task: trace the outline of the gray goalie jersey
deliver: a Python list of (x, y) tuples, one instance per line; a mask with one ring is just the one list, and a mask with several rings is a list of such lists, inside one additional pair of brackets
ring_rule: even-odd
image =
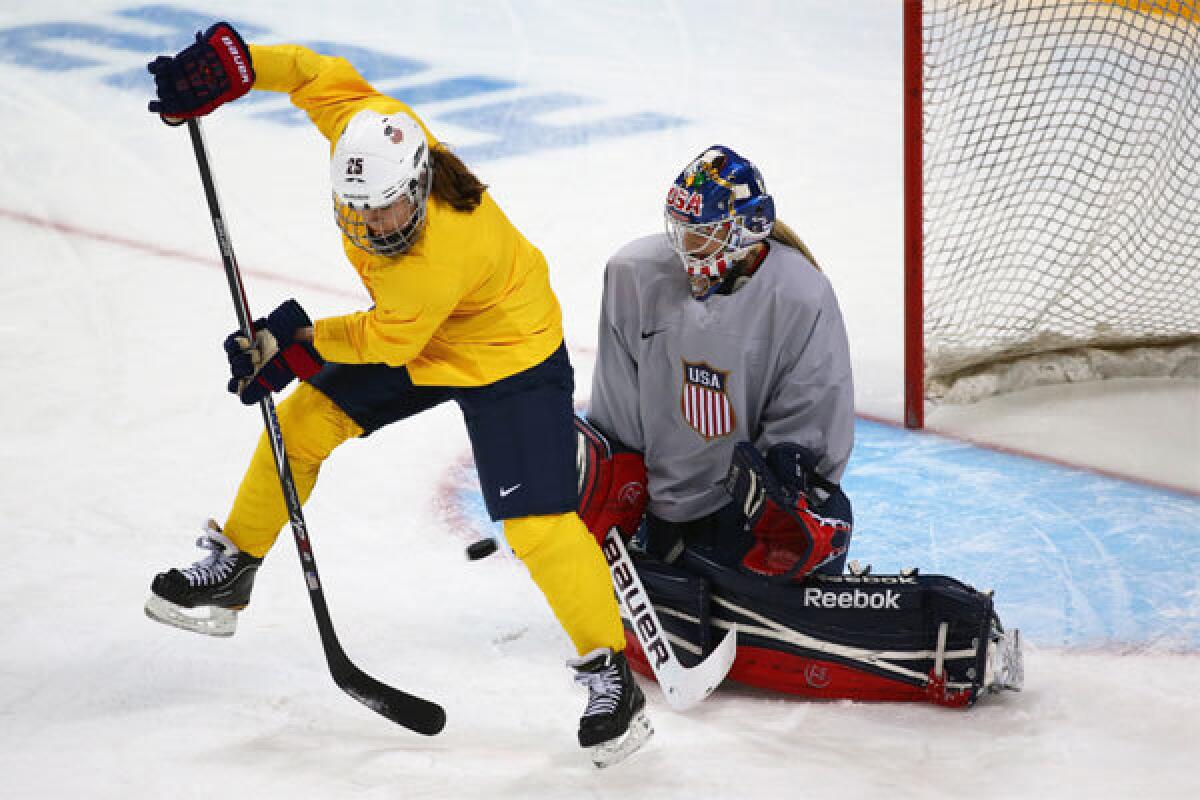
[(664, 234), (637, 239), (617, 252), (607, 265), (589, 418), (602, 431), (644, 454), (648, 472), (649, 511), (668, 521), (681, 522), (711, 513), (730, 501), (721, 485), (737, 441), (751, 441), (763, 452), (776, 443), (792, 442), (808, 447), (820, 456), (818, 470), (830, 480), (840, 481), (852, 448), (854, 416), (851, 366), (842, 316), (829, 280), (797, 251), (772, 239), (768, 255), (752, 278), (731, 295), (714, 295), (703, 303), (691, 299), (685, 272)]

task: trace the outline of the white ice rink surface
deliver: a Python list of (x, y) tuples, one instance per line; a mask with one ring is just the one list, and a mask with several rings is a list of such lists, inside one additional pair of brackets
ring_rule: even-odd
[[(470, 75), (513, 83), (488, 95), (436, 96), (416, 107), (444, 140), (479, 154), (475, 167), (512, 219), (549, 256), (584, 397), (587, 391), (603, 259), (628, 238), (659, 229), (663, 189), (686, 160), (712, 141), (733, 145), (760, 164), (783, 217), (808, 241), (837, 287), (849, 326), (860, 410), (891, 419), (900, 417), (899, 3), (668, 3), (206, 2), (147, 12), (140, 3), (41, 1), (0, 5), (0, 373), (6, 376), (0, 419), (0, 796), (7, 798), (632, 798), (851, 797), (920, 798), (1194, 798), (1199, 796), (1200, 660), (1129, 642), (1082, 650), (1029, 642), (1026, 692), (987, 699), (965, 714), (931, 707), (816, 703), (728, 686), (689, 715), (674, 714), (647, 684), (656, 736), (644, 752), (612, 771), (594, 771), (573, 741), (583, 698), (562, 664), (570, 648), (520, 564), (499, 557), (468, 566), (461, 550), (474, 532), (453, 527), (442, 480), (469, 447), (457, 411), (444, 407), (338, 450), (306, 511), (330, 606), (346, 651), (370, 674), (446, 705), (450, 723), (442, 735), (425, 739), (391, 725), (343, 695), (329, 679), (287, 532), (264, 567), (237, 637), (216, 641), (150, 624), (140, 610), (154, 571), (196, 558), (190, 544), (204, 516), (224, 516), (259, 431), (260, 417), (227, 396), (220, 342), (234, 322), (187, 138), (144, 112), (148, 91), (116, 80), (157, 53), (129, 50), (130, 37), (168, 35), (175, 50), (188, 36), (147, 19), (179, 17), (179, 10), (256, 24), (264, 41), (329, 41), (420, 61), (422, 67), (386, 86), (398, 92)], [(327, 208), (326, 145), (311, 127), (282, 125), (262, 112), (284, 107), (251, 103), (222, 110), (205, 128), (252, 307), (261, 312), (294, 295), (317, 317), (364, 307), (366, 298), (341, 254)], [(1200, 389), (1151, 381), (1030, 392), (936, 413), (930, 422), (959, 434), (1200, 492)], [(498, 132), (474, 124), (481, 107), (509, 100), (513, 127), (554, 93), (593, 101), (544, 113), (533, 152), (491, 152)], [(1193, 626), (1200, 600), (1196, 562), (1175, 575)], [(1020, 536), (1020, 519), (1006, 518), (1014, 551), (1041, 546)], [(504, 112), (490, 109), (486, 124), (506, 125)]]

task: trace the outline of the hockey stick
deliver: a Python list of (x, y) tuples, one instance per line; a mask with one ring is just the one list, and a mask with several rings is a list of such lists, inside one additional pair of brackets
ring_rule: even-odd
[[(666, 638), (666, 633), (647, 595), (618, 530), (614, 527), (609, 532), (601, 549), (609, 566), (615, 589), (622, 607), (668, 702), (675, 710), (684, 711), (701, 702), (725, 679), (736, 657), (737, 627), (732, 624), (720, 643), (705, 660), (691, 668), (683, 667)], [(468, 559), (474, 561), (485, 558), (498, 550), (495, 538), (485, 537), (468, 546), (466, 552)]]
[[(337, 685), (354, 698), (379, 714), (418, 733), (434, 736), (444, 728), (446, 716), (441, 706), (382, 683), (361, 671), (345, 654), (335, 633), (327, 606), (285, 448), (272, 397), (268, 395), (259, 404), (270, 440), (294, 538), (305, 576), (311, 603), (330, 672)], [(197, 119), (189, 119), (187, 124), (239, 325), (249, 341), (254, 341), (253, 325), (244, 287), (220, 206), (200, 125)]]
[(710, 655), (694, 667), (686, 668), (679, 661), (625, 547), (619, 530), (614, 526), (606, 536), (602, 549), (610, 570), (618, 598), (669, 705), (677, 711), (684, 711), (701, 702), (724, 680), (735, 660), (737, 644), (737, 628), (733, 625)]

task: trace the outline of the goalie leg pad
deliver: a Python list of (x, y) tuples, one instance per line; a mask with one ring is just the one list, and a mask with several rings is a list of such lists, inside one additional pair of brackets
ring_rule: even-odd
[(739, 637), (738, 657), (728, 677), (755, 686), (811, 697), (871, 701), (922, 701), (952, 707), (970, 707), (983, 692), (1020, 688), (1023, 677), (1018, 632), (1003, 630), (994, 612), (991, 593), (982, 593), (953, 578), (918, 574), (815, 576), (801, 583), (777, 584), (723, 567), (687, 551), (684, 566), (711, 581), (711, 620), (718, 629), (737, 625)]
[[(674, 566), (645, 558), (636, 560), (636, 568), (640, 579), (664, 629), (659, 646), (670, 646), (680, 662), (686, 668), (694, 667), (712, 651), (714, 644), (711, 620), (708, 582), (701, 577)], [(626, 630), (626, 654), (632, 668), (644, 677), (655, 678), (649, 660), (662, 661), (658, 653), (645, 653), (631, 627), (636, 621), (623, 619)]]

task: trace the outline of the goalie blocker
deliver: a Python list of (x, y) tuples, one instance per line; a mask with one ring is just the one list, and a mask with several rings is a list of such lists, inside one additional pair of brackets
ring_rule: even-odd
[[(647, 595), (656, 610), (677, 658), (687, 668), (708, 657), (724, 632), (736, 625), (738, 636), (737, 656), (727, 677), (748, 685), (814, 698), (868, 701), (915, 701), (960, 708), (971, 706), (983, 693), (1022, 688), (1023, 668), (1019, 632), (1005, 630), (994, 610), (992, 596), (947, 576), (921, 575), (916, 569), (894, 575), (871, 575), (869, 568), (844, 575), (813, 575), (802, 581), (783, 582), (717, 563), (689, 548), (671, 564), (644, 557), (633, 559)], [(582, 518), (599, 540), (613, 524), (630, 536), (645, 506), (645, 473), (638, 454), (611, 447), (606, 438), (585, 421), (577, 420)], [(627, 620), (627, 657), (634, 670), (653, 679), (653, 671)], [(622, 456), (620, 463), (612, 463), (614, 450)]]

